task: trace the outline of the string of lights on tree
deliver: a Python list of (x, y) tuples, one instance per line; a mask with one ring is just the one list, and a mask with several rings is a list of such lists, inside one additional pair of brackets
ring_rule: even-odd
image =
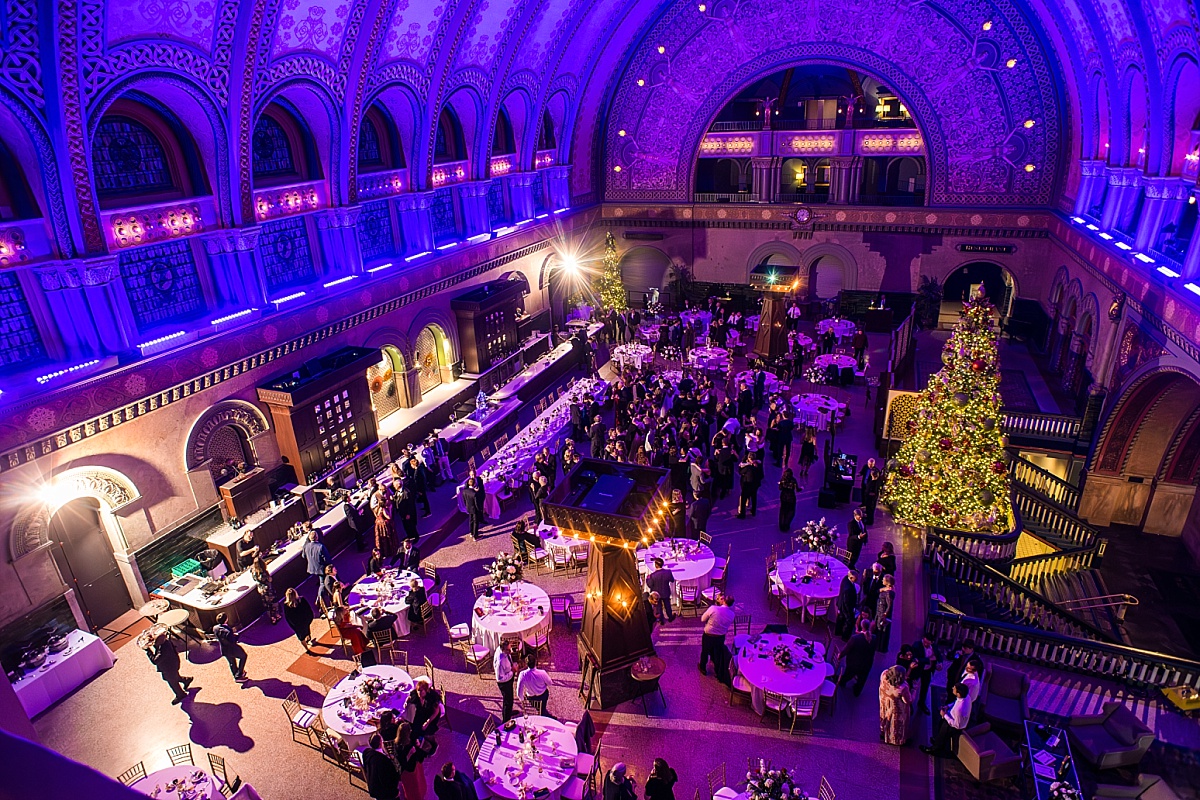
[(981, 295), (964, 305), (963, 315), (942, 352), (943, 368), (931, 377), (908, 424), (908, 435), (895, 459), (891, 460), (882, 499), (892, 505), (894, 517), (905, 524), (971, 531), (1007, 531), (1011, 523), (1011, 502), (1008, 471), (1004, 456), (1004, 440), (999, 425), (1000, 404), (997, 338), (993, 306)]
[(606, 235), (605, 246), (600, 274), (596, 277), (595, 286), (601, 307), (607, 310), (624, 311), (628, 309), (626, 290), (623, 282), (615, 237), (609, 231)]

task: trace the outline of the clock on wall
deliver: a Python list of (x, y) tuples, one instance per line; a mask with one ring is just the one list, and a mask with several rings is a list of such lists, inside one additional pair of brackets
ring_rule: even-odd
[(807, 225), (811, 222), (813, 217), (811, 209), (804, 206), (800, 206), (794, 210), (793, 215), (794, 222), (799, 225)]

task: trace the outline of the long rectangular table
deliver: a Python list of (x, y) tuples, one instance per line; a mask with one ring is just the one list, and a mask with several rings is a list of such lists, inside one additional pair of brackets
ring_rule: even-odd
[(48, 655), (46, 662), (34, 672), (28, 674), (13, 684), (13, 688), (26, 712), (30, 718), (42, 712), (86, 682), (95, 675), (111, 667), (115, 662), (115, 656), (105, 643), (93, 634), (80, 630), (75, 630), (68, 635), (68, 648), (61, 652)]
[(1049, 800), (1050, 784), (1056, 781), (1064, 781), (1079, 791), (1080, 785), (1066, 731), (1049, 725), (1041, 725), (1027, 719), (1024, 724), (1035, 788), (1036, 800)]

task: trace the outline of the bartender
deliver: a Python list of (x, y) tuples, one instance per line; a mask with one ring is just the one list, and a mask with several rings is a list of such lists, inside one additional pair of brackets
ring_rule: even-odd
[(337, 487), (333, 475), (326, 478), (323, 486), (315, 490), (315, 493), (321, 497), (322, 501), (322, 513), (326, 512), (337, 506), (344, 498), (348, 493), (345, 489)]
[(259, 555), (260, 549), (255, 541), (253, 530), (247, 530), (243, 535), (237, 546), (238, 556), (238, 567), (239, 571), (248, 570), (253, 563), (255, 558)]

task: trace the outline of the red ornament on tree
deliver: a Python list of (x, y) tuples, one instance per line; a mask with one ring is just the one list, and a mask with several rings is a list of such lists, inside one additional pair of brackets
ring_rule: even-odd
[(992, 463), (992, 469), (994, 473), (999, 475), (1004, 474), (1006, 470), (1006, 466), (1004, 462), (998, 460)]
[(944, 513), (945, 508), (939, 501), (935, 501), (931, 504), (930, 509), (935, 515), (940, 515)]
[(974, 372), (982, 372), (986, 367), (986, 362), (982, 359), (977, 359), (972, 360), (971, 367)]
[(947, 437), (940, 438), (939, 445), (940, 449), (944, 451), (949, 451), (953, 448), (953, 443), (951, 439)]

